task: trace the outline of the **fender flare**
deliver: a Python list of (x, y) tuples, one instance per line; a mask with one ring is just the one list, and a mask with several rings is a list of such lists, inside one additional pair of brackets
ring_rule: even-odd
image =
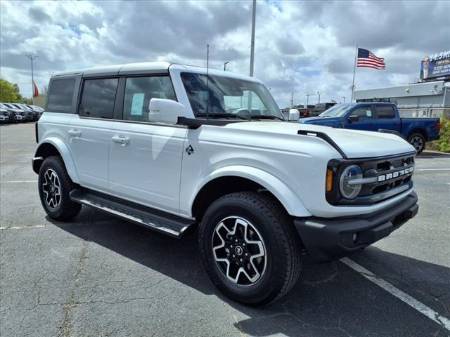
[(74, 161), (67, 145), (62, 141), (58, 138), (54, 137), (50, 137), (45, 139), (46, 140), (39, 144), (35, 152), (34, 160), (39, 157), (43, 157), (38, 153), (44, 144), (49, 144), (56, 148), (62, 158), (63, 161), (69, 176), (74, 183), (78, 183), (79, 181), (78, 177), (78, 173), (74, 164)]
[(298, 196), (292, 190), (289, 186), (279, 179), (268, 172), (254, 167), (248, 166), (234, 165), (219, 168), (211, 172), (197, 187), (190, 201), (190, 207), (192, 208), (195, 198), (205, 185), (218, 178), (225, 177), (238, 177), (247, 179), (260, 185), (273, 194), (284, 207), (290, 216), (301, 217), (307, 217), (312, 215), (305, 207), (304, 204)]

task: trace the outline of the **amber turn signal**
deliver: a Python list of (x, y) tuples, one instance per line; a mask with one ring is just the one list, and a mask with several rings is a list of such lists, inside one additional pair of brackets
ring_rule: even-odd
[(333, 187), (333, 171), (331, 169), (327, 169), (326, 180), (326, 190), (327, 192), (331, 192)]

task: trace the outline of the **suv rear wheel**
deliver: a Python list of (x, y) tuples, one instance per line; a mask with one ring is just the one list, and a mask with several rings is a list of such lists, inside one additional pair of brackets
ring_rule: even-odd
[(69, 195), (70, 191), (74, 188), (74, 185), (70, 178), (60, 157), (54, 156), (50, 156), (45, 159), (40, 168), (38, 182), (40, 199), (45, 210), (49, 217), (56, 220), (62, 221), (71, 219), (78, 214), (81, 208), (81, 205), (72, 201)]
[(267, 304), (276, 300), (286, 294), (295, 284), (298, 279), (301, 268), (301, 244), (290, 218), (276, 201), (269, 197), (255, 192), (239, 192), (224, 196), (212, 203), (206, 212), (199, 227), (199, 244), (203, 263), (212, 281), (220, 291), (232, 299), (245, 304), (258, 305)]

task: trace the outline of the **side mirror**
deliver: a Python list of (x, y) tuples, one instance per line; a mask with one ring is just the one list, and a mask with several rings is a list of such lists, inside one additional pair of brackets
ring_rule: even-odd
[(167, 99), (151, 98), (149, 105), (149, 112), (148, 117), (150, 122), (159, 122), (171, 124), (176, 124), (179, 117), (183, 117), (186, 111), (186, 107), (182, 104), (173, 100)]
[(300, 116), (299, 111), (296, 109), (290, 109), (289, 112), (288, 120), (291, 121), (298, 121)]
[(359, 121), (359, 116), (357, 115), (350, 115), (348, 118), (349, 121), (351, 122), (355, 122)]

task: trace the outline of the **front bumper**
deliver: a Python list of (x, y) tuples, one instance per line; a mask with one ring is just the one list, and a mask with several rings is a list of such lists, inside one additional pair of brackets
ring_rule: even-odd
[(326, 261), (340, 258), (353, 252), (361, 249), (387, 236), (417, 214), (418, 211), (417, 196), (416, 192), (412, 192), (403, 200), (387, 209), (374, 213), (361, 216), (336, 218), (332, 219), (311, 217), (294, 219), (295, 226), (308, 252), (315, 260), (322, 261)]

